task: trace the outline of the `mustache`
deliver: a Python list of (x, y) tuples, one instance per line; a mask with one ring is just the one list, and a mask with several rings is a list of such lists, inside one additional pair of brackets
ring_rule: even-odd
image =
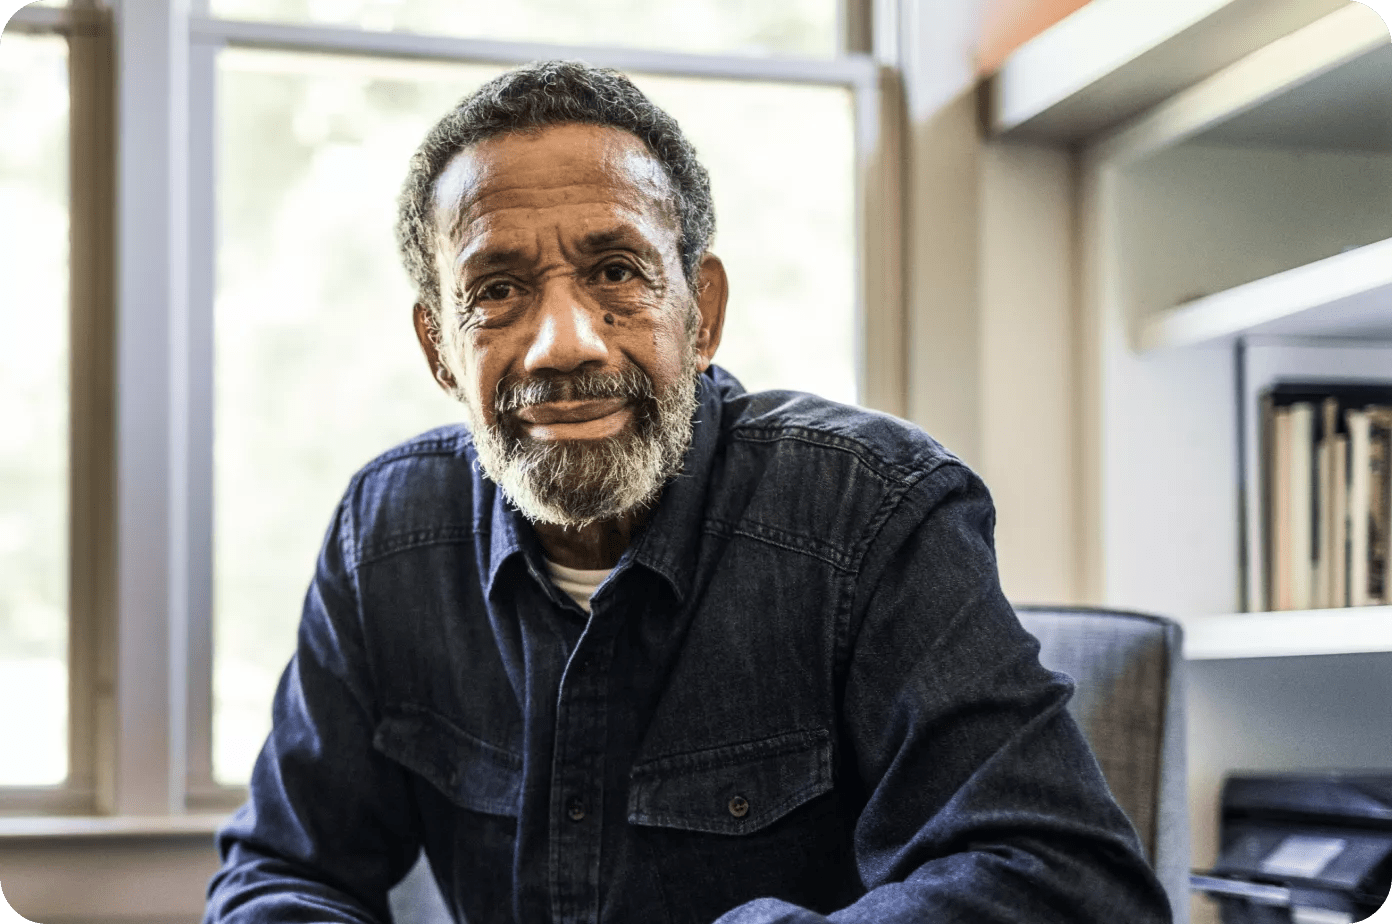
[(637, 402), (655, 400), (656, 394), (651, 378), (640, 369), (631, 365), (618, 372), (607, 372), (596, 370), (574, 373), (553, 373), (506, 378), (497, 383), (494, 405), (496, 413), (500, 418), (527, 407), (551, 402), (624, 398)]

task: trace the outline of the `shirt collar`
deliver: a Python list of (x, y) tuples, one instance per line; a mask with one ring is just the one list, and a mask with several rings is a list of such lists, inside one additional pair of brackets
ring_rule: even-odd
[[(681, 603), (686, 600), (692, 582), (712, 464), (716, 452), (721, 427), (722, 391), (739, 383), (714, 366), (710, 373), (698, 376), (698, 406), (694, 416), (692, 443), (685, 455), (682, 472), (669, 481), (649, 522), (620, 560), (614, 571), (621, 571), (631, 560), (664, 577)], [(486, 591), (490, 596), (503, 563), (521, 553), (539, 574), (545, 574), (543, 550), (534, 530), (491, 480), (484, 477), (475, 459), (474, 463), (476, 534), (489, 534)]]
[(730, 376), (712, 365), (710, 373), (698, 376), (698, 404), (693, 423), (693, 439), (684, 459), (683, 470), (668, 483), (652, 516), (625, 556), (662, 576), (669, 583), (679, 602), (686, 602), (693, 579), (712, 468), (722, 427), (723, 391), (728, 383), (739, 384)]
[(491, 596), (497, 576), (504, 563), (516, 555), (523, 554), (528, 545), (539, 545), (530, 526), (506, 499), (502, 491), (483, 474), (480, 464), (475, 458), (472, 462), (474, 468), (476, 535), (487, 535), (489, 546), (487, 566), (486, 594)]

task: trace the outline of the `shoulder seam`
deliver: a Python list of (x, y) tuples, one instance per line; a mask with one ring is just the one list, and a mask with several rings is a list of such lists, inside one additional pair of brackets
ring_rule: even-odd
[(931, 477), (949, 467), (970, 474), (970, 469), (956, 457), (947, 454), (939, 460), (939, 464), (914, 472), (915, 476), (894, 485), (894, 490), (888, 491), (875, 515), (867, 524), (854, 551), (853, 581), (849, 582), (846, 603), (837, 616), (833, 646), (835, 670), (839, 673), (848, 662), (851, 643), (854, 602), (858, 595), (865, 557), (887, 525), (899, 511), (908, 496)]
[(449, 436), (433, 436), (424, 434), (384, 451), (357, 470), (350, 480), (342, 500), (344, 520), (348, 528), (344, 530), (341, 552), (347, 566), (355, 571), (369, 560), (379, 556), (364, 555), (358, 544), (355, 512), (363, 481), (389, 464), (406, 459), (433, 456), (456, 456), (463, 447), (471, 444), (472, 438), (467, 429), (461, 427)]
[(772, 427), (753, 425), (736, 425), (730, 432), (741, 441), (769, 443), (790, 440), (843, 452), (855, 456), (873, 474), (887, 484), (912, 484), (924, 475), (946, 464), (961, 464), (959, 460), (945, 449), (921, 454), (922, 467), (899, 464), (874, 451), (866, 442), (841, 434), (799, 425)]

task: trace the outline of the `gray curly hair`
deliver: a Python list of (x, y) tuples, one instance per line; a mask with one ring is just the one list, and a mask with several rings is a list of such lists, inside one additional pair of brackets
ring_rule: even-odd
[(465, 98), (433, 127), (413, 156), (398, 202), (397, 238), (404, 264), (429, 315), (438, 322), (441, 303), (440, 283), (436, 272), (433, 197), (435, 184), (447, 164), (461, 150), (490, 137), (569, 123), (609, 126), (626, 131), (643, 141), (665, 172), (672, 186), (671, 203), (679, 221), (681, 261), (688, 285), (695, 292), (700, 262), (714, 232), (714, 213), (708, 174), (674, 119), (651, 102), (622, 73), (573, 61), (547, 61), (521, 67), (493, 79)]

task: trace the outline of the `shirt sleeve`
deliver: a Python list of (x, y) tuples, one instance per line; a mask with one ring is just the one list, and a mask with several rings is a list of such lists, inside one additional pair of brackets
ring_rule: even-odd
[(772, 898), (732, 909), (717, 924), (1003, 924), (1026, 921), (1036, 924), (1159, 924), (1172, 920), (1167, 897), (1143, 857), (1131, 825), (1111, 796), (1091, 751), (1065, 707), (1072, 693), (1071, 680), (1040, 667), (1037, 641), (1023, 629), (1000, 589), (993, 546), (994, 511), (984, 484), (962, 465), (941, 465), (907, 493), (868, 548), (856, 598), (841, 719), (849, 753), (842, 756), (840, 773), (855, 775), (867, 795), (853, 834), (856, 860), (867, 893), (853, 905), (826, 916)]
[(355, 924), (390, 921), (385, 893), (408, 872), (420, 849), (416, 810), (406, 772), (375, 750), (373, 697), (363, 654), (356, 589), (344, 554), (351, 532), (347, 505), (340, 510), (324, 544), (304, 606), (295, 653), (279, 684), (273, 704), (273, 728), (253, 770), (248, 801), (219, 832), (217, 842), (223, 865), (210, 884), (204, 924)]

